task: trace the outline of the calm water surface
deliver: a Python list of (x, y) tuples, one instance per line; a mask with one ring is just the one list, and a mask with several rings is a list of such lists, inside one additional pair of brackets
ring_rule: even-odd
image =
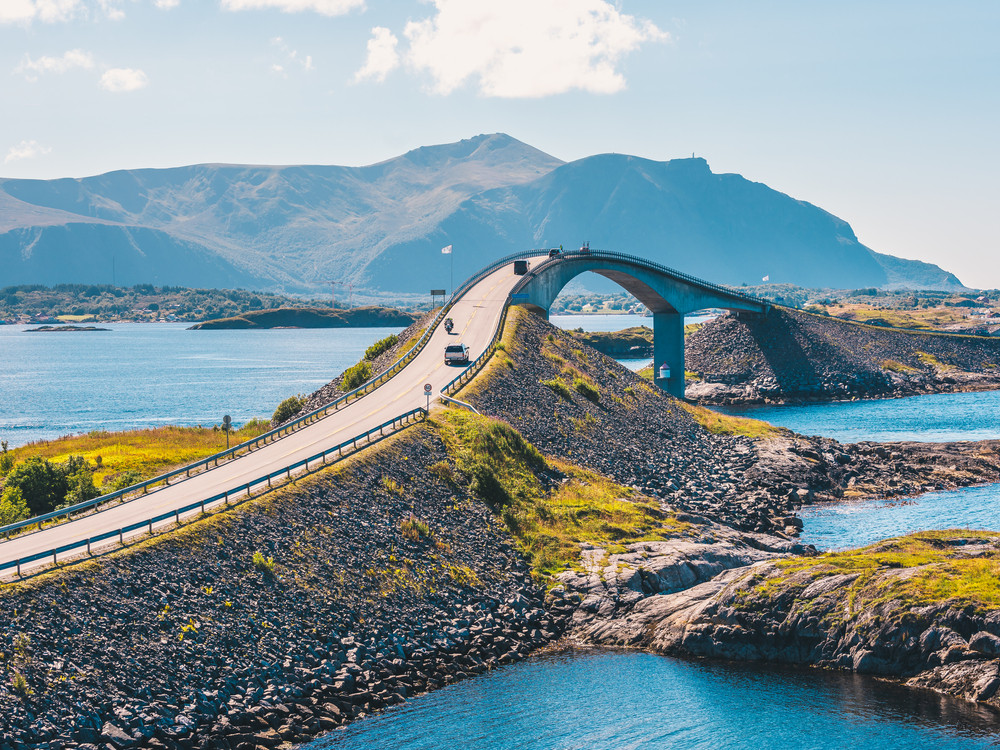
[(925, 693), (916, 693), (860, 676), (783, 670), (708, 662), (690, 662), (635, 652), (587, 651), (535, 658), (425, 695), (303, 746), (311, 750), (428, 750), (447, 747), (468, 750), (574, 750), (643, 748), (783, 750), (840, 750), (844, 748), (994, 748), (1000, 723), (995, 712)]
[(100, 324), (111, 331), (28, 333), (25, 326), (0, 326), (0, 437), (15, 446), (36, 440), (99, 429), (114, 430), (171, 425), (218, 424), (226, 413), (238, 424), (255, 417), (270, 417), (278, 403), (292, 394), (310, 393), (359, 360), (365, 349), (378, 339), (397, 332), (399, 328), (307, 329), (188, 331), (183, 323)]
[(866, 440), (886, 442), (898, 441), (943, 442), (1000, 438), (1000, 391), (923, 395), (896, 399), (800, 405), (727, 407), (718, 409), (727, 413), (760, 419), (808, 435), (820, 435), (848, 443)]
[(832, 550), (864, 546), (886, 538), (931, 529), (963, 528), (993, 530), (1000, 530), (1000, 483), (949, 491), (933, 492), (912, 498), (890, 501), (871, 501), (804, 506), (798, 513), (806, 525), (801, 535), (801, 541), (812, 544), (821, 549)]

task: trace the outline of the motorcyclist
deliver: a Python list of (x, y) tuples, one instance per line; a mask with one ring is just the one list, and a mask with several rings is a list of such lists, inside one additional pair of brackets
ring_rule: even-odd
[(445, 320), (444, 324), (446, 329), (446, 332), (450, 334), (452, 332), (454, 325), (453, 319), (449, 317)]

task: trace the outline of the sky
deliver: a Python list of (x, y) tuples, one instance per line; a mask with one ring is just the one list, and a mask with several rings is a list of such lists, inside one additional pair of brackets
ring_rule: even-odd
[(609, 151), (659, 160), (703, 156), (716, 173), (733, 172), (824, 208), (849, 222), (862, 242), (877, 251), (939, 264), (973, 287), (1000, 287), (1000, 3), (995, 0), (937, 2), (878, 0), (828, 2), (687, 0), (268, 0), (0, 0), (0, 177), (39, 178), (79, 177), (121, 169), (212, 163), (364, 165), (425, 145), (451, 142), (482, 133), (503, 132), (566, 161)]

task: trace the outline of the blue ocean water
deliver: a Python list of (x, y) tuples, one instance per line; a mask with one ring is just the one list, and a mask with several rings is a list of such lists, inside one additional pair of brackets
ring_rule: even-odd
[(967, 529), (1000, 530), (1000, 483), (948, 491), (932, 492), (913, 497), (888, 501), (878, 500), (805, 506), (798, 512), (805, 524), (800, 540), (824, 550), (835, 550), (864, 546), (883, 539), (924, 530), (956, 528)]
[(992, 710), (905, 689), (862, 676), (677, 659), (635, 652), (584, 651), (539, 657), (432, 692), (301, 746), (310, 750), (430, 750), (440, 748), (471, 750), (601, 750), (654, 749), (839, 750), (846, 748), (934, 748), (954, 750), (995, 747), (998, 714)]
[(884, 442), (895, 441), (944, 442), (1000, 438), (1000, 391), (919, 395), (905, 398), (798, 405), (721, 407), (717, 409), (727, 413), (759, 419), (808, 435), (819, 435), (850, 443), (867, 440)]
[(27, 326), (0, 326), (0, 437), (15, 447), (36, 440), (100, 429), (117, 430), (173, 424), (179, 425), (218, 424), (227, 413), (237, 425), (255, 417), (269, 418), (280, 401), (293, 394), (312, 392), (358, 360), (373, 342), (399, 330), (395, 328), (236, 330), (189, 331), (184, 323), (120, 323), (101, 325), (111, 331), (30, 333)]

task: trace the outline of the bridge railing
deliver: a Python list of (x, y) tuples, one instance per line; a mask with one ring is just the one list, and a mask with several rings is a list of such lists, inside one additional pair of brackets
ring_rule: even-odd
[[(355, 452), (359, 442), (366, 441), (371, 442), (377, 432), (380, 437), (386, 434), (386, 427), (391, 432), (425, 418), (427, 413), (424, 408), (418, 407), (339, 444), (273, 472), (258, 477), (243, 484), (207, 498), (203, 498), (183, 506), (83, 539), (11, 560), (0, 562), (0, 572), (14, 568), (20, 577), (22, 565), (50, 558), (56, 563), (58, 555), (85, 548), (89, 554), (93, 545), (117, 537), (120, 543), (124, 543), (125, 535), (145, 528), (152, 534), (154, 525), (173, 519), (178, 524), (182, 516), (196, 510), (205, 512), (206, 508), (221, 501), (228, 505), (231, 496), (245, 493), (249, 498), (253, 488), (266, 483), (270, 488), (274, 479), (291, 479), (293, 472), (303, 468), (307, 474), (310, 470), (309, 464), (321, 460), (323, 467)], [(327, 460), (332, 454), (336, 454), (331, 461)]]
[[(550, 260), (554, 262), (567, 257), (576, 258), (599, 258), (622, 261), (635, 265), (682, 280), (689, 284), (703, 288), (753, 304), (763, 306), (765, 310), (773, 306), (772, 302), (725, 286), (713, 283), (660, 264), (635, 256), (619, 252), (594, 249), (584, 251), (576, 250), (564, 251)], [(528, 281), (527, 277), (513, 289), (514, 294), (519, 291)]]

